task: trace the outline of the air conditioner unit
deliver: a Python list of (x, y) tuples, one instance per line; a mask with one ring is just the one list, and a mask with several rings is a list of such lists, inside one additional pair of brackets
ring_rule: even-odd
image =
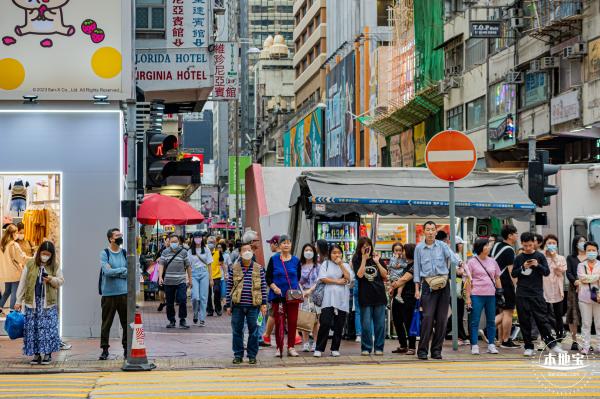
[(459, 88), (462, 84), (462, 78), (458, 77), (452, 77), (447, 80), (447, 86), (451, 89), (455, 88)]
[(513, 29), (520, 29), (525, 27), (526, 25), (526, 21), (524, 18), (518, 17), (520, 18), (511, 18), (511, 20), (510, 27)]
[(530, 62), (530, 66), (529, 71), (532, 72), (537, 72), (541, 70), (541, 61), (538, 59), (537, 59)]
[(460, 66), (450, 66), (452, 67), (447, 67), (445, 71), (445, 76), (449, 77), (452, 76), (458, 76), (460, 75), (462, 71), (462, 67)]
[(577, 44), (570, 46), (567, 47), (563, 49), (563, 58), (569, 58), (571, 59), (576, 58), (580, 58), (587, 54), (587, 47), (586, 43), (577, 43)]
[(559, 57), (545, 57), (541, 58), (541, 69), (550, 69), (559, 68), (560, 64), (560, 60)]
[(504, 81), (508, 84), (519, 84), (523, 83), (522, 73), (521, 72), (513, 71), (509, 71), (506, 76)]
[(448, 85), (446, 80), (443, 80), (438, 82), (438, 90), (439, 94), (444, 95), (448, 94), (450, 90), (450, 88)]

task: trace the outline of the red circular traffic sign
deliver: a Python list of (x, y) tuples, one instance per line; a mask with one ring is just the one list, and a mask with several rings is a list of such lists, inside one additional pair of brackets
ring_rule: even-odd
[(468, 176), (474, 168), (477, 160), (475, 147), (470, 138), (463, 133), (455, 130), (446, 130), (437, 134), (428, 142), (425, 153), (425, 158), (428, 169), (437, 177), (440, 179), (451, 182), (460, 180)]

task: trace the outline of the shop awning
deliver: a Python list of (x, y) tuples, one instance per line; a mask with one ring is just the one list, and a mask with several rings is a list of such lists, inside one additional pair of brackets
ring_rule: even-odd
[[(290, 200), (290, 208), (298, 203), (307, 204), (312, 208), (312, 213), (331, 217), (344, 215), (355, 212), (361, 214), (372, 212), (382, 215), (393, 214), (401, 216), (433, 216), (444, 217), (448, 216), (448, 184), (434, 177), (426, 168), (383, 168), (377, 169), (357, 168), (347, 169), (303, 172), (295, 184)], [(484, 218), (495, 217), (525, 219), (535, 210), (535, 206), (521, 188), (515, 174), (484, 172), (474, 172), (466, 179), (456, 183), (456, 213), (458, 217), (473, 217)]]

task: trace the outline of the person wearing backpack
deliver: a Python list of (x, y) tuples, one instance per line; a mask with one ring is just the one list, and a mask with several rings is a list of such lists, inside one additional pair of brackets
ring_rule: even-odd
[(127, 278), (127, 258), (126, 251), (121, 248), (123, 241), (123, 233), (117, 228), (113, 228), (107, 231), (107, 238), (109, 243), (108, 247), (101, 251), (100, 256), (99, 294), (102, 296), (101, 301), (102, 317), (100, 346), (103, 350), (98, 360), (107, 360), (109, 356), (109, 344), (110, 332), (114, 320), (115, 314), (118, 314), (122, 330), (122, 343), (124, 351), (124, 356), (127, 356), (127, 293), (128, 289)]
[[(190, 329), (186, 321), (187, 315), (187, 288), (193, 289), (193, 284), (191, 264), (187, 250), (181, 245), (179, 237), (174, 234), (169, 237), (169, 247), (163, 251), (159, 261), (159, 285), (164, 285), (166, 300), (166, 310), (169, 323), (166, 327), (170, 329), (176, 327), (175, 309), (175, 301), (177, 301), (179, 308), (178, 314), (180, 322), (179, 327), (183, 329)], [(188, 282), (186, 285), (186, 273)]]
[[(500, 312), (496, 317), (496, 324), (501, 348), (510, 349), (517, 349), (522, 346), (514, 343), (510, 337), (513, 319), (513, 313), (516, 306), (516, 300), (515, 279), (511, 277), (515, 256), (514, 247), (518, 240), (518, 232), (515, 226), (511, 225), (504, 225), (501, 230), (502, 242), (496, 242), (489, 255), (494, 258), (498, 264), (501, 271), (500, 279), (504, 293), (505, 302)], [(488, 337), (488, 339), (491, 343), (495, 337)]]

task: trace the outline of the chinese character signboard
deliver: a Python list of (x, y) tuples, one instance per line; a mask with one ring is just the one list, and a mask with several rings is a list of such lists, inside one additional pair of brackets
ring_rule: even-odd
[(208, 0), (166, 0), (167, 4), (167, 25), (166, 36), (168, 48), (200, 48), (208, 46), (209, 19), (206, 17), (209, 13), (208, 4)]
[(40, 100), (91, 100), (94, 95), (108, 95), (110, 100), (123, 100), (132, 96), (131, 73), (131, 33), (123, 27), (131, 24), (131, 2), (114, 0), (42, 1), (13, 0), (2, 2), (0, 9), (0, 100), (22, 100), (23, 95), (37, 95)]
[(217, 42), (213, 53), (214, 57), (214, 80), (213, 99), (218, 100), (236, 100), (239, 96), (239, 51), (237, 43), (231, 42)]
[(211, 88), (213, 80), (210, 73), (211, 65), (211, 58), (206, 47), (196, 49), (152, 49), (136, 51), (136, 78), (138, 86), (146, 92), (169, 90), (178, 90), (194, 88)]

